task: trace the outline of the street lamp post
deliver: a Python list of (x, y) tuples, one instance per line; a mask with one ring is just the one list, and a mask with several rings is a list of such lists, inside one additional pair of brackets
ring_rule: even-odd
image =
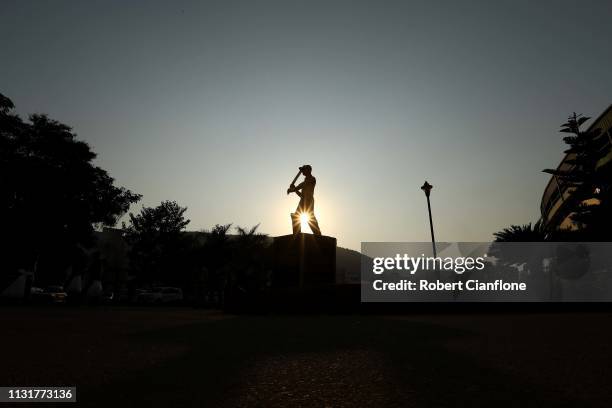
[(430, 194), (433, 187), (434, 186), (430, 185), (426, 180), (421, 188), (424, 192), (426, 196), (428, 209), (430, 227), (432, 243), (433, 252), (434, 258), (437, 257), (435, 240), (431, 209), (430, 202)]

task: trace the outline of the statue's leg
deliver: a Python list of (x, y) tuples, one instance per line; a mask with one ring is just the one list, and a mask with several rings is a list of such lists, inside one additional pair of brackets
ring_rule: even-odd
[(319, 227), (318, 222), (313, 212), (310, 216), (308, 224), (314, 235), (322, 235)]
[(291, 213), (292, 226), (293, 232), (294, 235), (300, 233), (301, 231), (301, 226), (300, 222), (299, 215), (296, 211), (295, 213)]

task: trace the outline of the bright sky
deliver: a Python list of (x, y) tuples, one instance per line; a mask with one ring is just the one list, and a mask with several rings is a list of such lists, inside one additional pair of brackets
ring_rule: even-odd
[(209, 228), (216, 223), (261, 224), (261, 230), (274, 236), (291, 233), (289, 213), (297, 206), (297, 197), (284, 194), (299, 165), (309, 163), (317, 180), (316, 210), (323, 233), (337, 237), (340, 246), (358, 249), (361, 241), (425, 241), (430, 239), (425, 199), (420, 187), (426, 178), (434, 187), (431, 201), (438, 240), (475, 241), (490, 240), (493, 232), (511, 224), (538, 220), (541, 195), (548, 178), (540, 170), (557, 165), (564, 149), (558, 127), (573, 110), (597, 117), (612, 101), (612, 3), (608, 1), (411, 2), (405, 1), (223, 1), (212, 2), (176, 2), (0, 1), (0, 91), (15, 101), (20, 113), (43, 112), (69, 125), (100, 154), (97, 162), (121, 184), (145, 196), (133, 210), (170, 198), (189, 208), (190, 230)]

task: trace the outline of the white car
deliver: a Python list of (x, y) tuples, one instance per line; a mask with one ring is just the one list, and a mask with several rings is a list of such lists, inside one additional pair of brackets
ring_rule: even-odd
[(155, 304), (160, 304), (179, 303), (183, 301), (183, 294), (182, 289), (173, 287), (157, 287), (149, 291), (143, 291), (137, 294), (136, 299), (136, 303)]

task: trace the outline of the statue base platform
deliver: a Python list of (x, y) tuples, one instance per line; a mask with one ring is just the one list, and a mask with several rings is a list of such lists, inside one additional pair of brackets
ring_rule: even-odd
[(300, 288), (334, 284), (336, 279), (336, 238), (327, 236), (300, 233), (275, 237), (272, 244), (273, 256), (273, 265), (272, 288)]

